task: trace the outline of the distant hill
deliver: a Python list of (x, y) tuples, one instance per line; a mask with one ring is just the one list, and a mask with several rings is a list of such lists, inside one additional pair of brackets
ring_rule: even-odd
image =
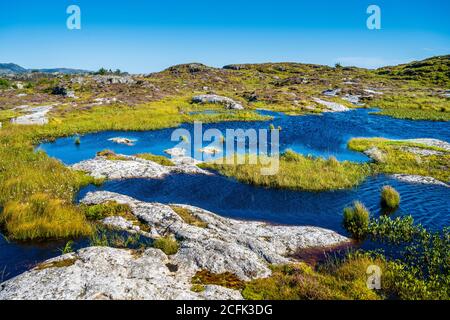
[(15, 73), (20, 74), (29, 72), (28, 71), (28, 70), (16, 64), (12, 63), (0, 63), (0, 74), (4, 74)]
[(78, 74), (89, 73), (90, 71), (78, 69), (62, 68), (35, 69), (27, 69), (13, 63), (0, 63), (0, 74), (22, 74), (35, 72), (48, 73), (54, 73), (56, 72), (64, 74)]
[(376, 73), (380, 75), (386, 75), (393, 79), (408, 80), (416, 80), (428, 82), (441, 85), (450, 85), (450, 55), (446, 55), (444, 56), (438, 56), (419, 61), (415, 61), (410, 63), (380, 68), (376, 70)]

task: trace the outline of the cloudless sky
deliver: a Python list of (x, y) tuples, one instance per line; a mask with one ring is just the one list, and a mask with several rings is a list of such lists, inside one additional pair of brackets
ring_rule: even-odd
[[(437, 55), (450, 54), (450, 0), (348, 0), (334, 1), (312, 0), (146, 0), (52, 0), (28, 1), (24, 0), (2, 1), (0, 3), (0, 62), (13, 62), (27, 68), (68, 67), (95, 70), (104, 67), (138, 73), (158, 71), (174, 64), (193, 62), (199, 62), (218, 67), (232, 63), (269, 62), (291, 61), (333, 65), (337, 62), (371, 68), (407, 62)], [(370, 30), (366, 28), (367, 6), (375, 4), (381, 8), (382, 30)], [(81, 30), (70, 30), (66, 28), (67, 7), (74, 4), (81, 8)]]

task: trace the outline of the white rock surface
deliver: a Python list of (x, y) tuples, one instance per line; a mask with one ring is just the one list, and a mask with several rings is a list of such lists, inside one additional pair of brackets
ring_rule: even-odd
[(349, 111), (350, 109), (343, 105), (333, 102), (327, 101), (317, 98), (313, 98), (314, 101), (319, 104), (324, 106), (331, 112), (342, 112)]
[(106, 157), (98, 156), (93, 159), (86, 160), (72, 165), (71, 168), (77, 170), (84, 171), (96, 178), (104, 178), (112, 180), (117, 179), (146, 178), (152, 178), (157, 179), (162, 178), (171, 173), (204, 174), (211, 174), (211, 173), (196, 166), (196, 161), (187, 161), (192, 158), (184, 157), (177, 162), (173, 161), (176, 165), (174, 166), (164, 166), (149, 160), (142, 159), (137, 157), (122, 155), (117, 155), (125, 158), (128, 160), (108, 160)]
[(208, 103), (221, 104), (230, 109), (232, 109), (241, 110), (245, 108), (239, 103), (235, 101), (230, 98), (212, 94), (204, 94), (206, 95), (201, 95), (195, 96), (192, 98), (192, 102), (197, 103)]
[(231, 272), (244, 280), (271, 275), (267, 264), (286, 263), (291, 260), (286, 256), (300, 248), (331, 246), (348, 241), (348, 239), (332, 231), (317, 227), (301, 226), (275, 226), (260, 222), (244, 221), (224, 218), (208, 211), (196, 207), (184, 205), (176, 205), (187, 209), (196, 217), (207, 224), (207, 228), (201, 228), (185, 223), (181, 217), (173, 211), (171, 207), (163, 204), (142, 202), (120, 194), (103, 191), (103, 192), (88, 193), (82, 202), (86, 204), (95, 204), (112, 201), (129, 205), (134, 215), (146, 223), (160, 235), (167, 233), (174, 234), (177, 239), (181, 239), (181, 247), (178, 253), (172, 257), (173, 263), (198, 270), (205, 269), (215, 273)]
[(422, 184), (428, 184), (439, 185), (449, 187), (449, 185), (432, 177), (423, 176), (417, 175), (397, 174), (393, 174), (392, 177), (401, 181), (409, 183)]
[(28, 114), (11, 119), (11, 123), (23, 125), (43, 125), (48, 123), (47, 113), (50, 112), (53, 107), (51, 104), (46, 106), (33, 107), (25, 106), (21, 106), (14, 108), (28, 113)]
[(163, 252), (157, 249), (149, 248), (140, 255), (133, 254), (131, 250), (108, 248), (110, 247), (91, 247), (47, 261), (76, 259), (72, 265), (64, 267), (52, 267), (41, 270), (34, 269), (8, 281), (0, 285), (0, 300), (13, 299), (56, 299), (60, 300), (91, 299), (95, 300), (100, 299), (134, 299), (169, 300), (186, 299), (191, 300), (206, 299), (243, 299), (238, 291), (216, 286), (208, 286), (204, 292), (196, 293), (190, 290), (191, 285), (190, 280), (195, 271), (179, 268), (174, 272), (170, 271), (167, 265), (171, 261)]
[(108, 140), (118, 144), (124, 144), (129, 146), (133, 146), (136, 141), (135, 139), (131, 139), (122, 137), (116, 137), (108, 139)]
[(450, 143), (448, 143), (448, 142), (436, 139), (425, 138), (421, 138), (419, 139), (412, 139), (402, 140), (404, 141), (412, 143), (417, 143), (432, 147), (436, 147), (444, 149), (450, 152)]

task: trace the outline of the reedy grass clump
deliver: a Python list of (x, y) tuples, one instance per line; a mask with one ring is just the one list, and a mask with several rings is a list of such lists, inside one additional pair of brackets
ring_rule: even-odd
[(29, 197), (27, 202), (10, 201), (6, 204), (0, 217), (0, 222), (4, 227), (10, 239), (19, 240), (29, 240), (48, 238), (56, 239), (61, 238), (87, 236), (91, 235), (94, 229), (87, 221), (82, 211), (73, 206), (58, 199), (53, 199), (47, 194), (38, 193)]
[(369, 212), (365, 206), (359, 201), (355, 201), (352, 207), (347, 207), (344, 209), (343, 220), (343, 224), (345, 229), (351, 234), (354, 239), (359, 240), (363, 239), (366, 235), (368, 231), (370, 216)]
[(224, 159), (215, 160), (211, 162), (201, 164), (201, 168), (216, 170), (223, 175), (236, 178), (239, 181), (250, 184), (274, 188), (282, 188), (298, 190), (318, 191), (344, 189), (353, 187), (361, 183), (370, 173), (369, 166), (364, 164), (358, 164), (346, 161), (340, 163), (334, 158), (327, 159), (319, 158), (306, 157), (289, 150), (280, 156), (279, 169), (275, 175), (265, 175), (261, 174), (261, 169), (269, 166), (261, 161), (263, 156), (259, 156), (256, 164), (250, 164), (248, 155), (238, 163), (238, 156), (236, 156), (232, 164), (228, 164)]
[(416, 120), (448, 121), (450, 120), (450, 99), (437, 96), (429, 96), (428, 94), (415, 91), (413, 95), (398, 94), (392, 95), (383, 95), (371, 102), (372, 106), (383, 109), (377, 114), (391, 116), (396, 118)]
[(382, 205), (387, 207), (393, 209), (398, 207), (400, 203), (400, 194), (391, 186), (386, 186), (382, 187), (381, 197), (381, 201)]
[(367, 288), (366, 282), (367, 276), (365, 272), (368, 266), (374, 263), (372, 260), (365, 258), (355, 258), (333, 266), (333, 268), (315, 270), (310, 266), (304, 263), (276, 266), (272, 266), (272, 276), (266, 278), (253, 280), (245, 284), (242, 294), (244, 298), (252, 300), (341, 300), (345, 299), (370, 300), (376, 300), (381, 298), (376, 292)]
[(150, 232), (150, 226), (145, 223), (140, 221), (132, 212), (131, 207), (127, 204), (121, 204), (115, 201), (109, 201), (100, 204), (92, 205), (80, 205), (88, 219), (93, 221), (97, 221), (113, 216), (119, 216), (129, 221), (134, 225), (139, 227), (141, 231)]

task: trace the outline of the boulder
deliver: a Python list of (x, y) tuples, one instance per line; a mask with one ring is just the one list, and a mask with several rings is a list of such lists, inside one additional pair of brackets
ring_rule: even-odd
[(195, 96), (192, 98), (192, 102), (196, 103), (200, 103), (202, 104), (207, 103), (220, 104), (225, 106), (226, 108), (231, 109), (241, 110), (245, 108), (239, 103), (231, 99), (230, 98), (212, 94), (204, 94), (206, 95), (201, 95)]

